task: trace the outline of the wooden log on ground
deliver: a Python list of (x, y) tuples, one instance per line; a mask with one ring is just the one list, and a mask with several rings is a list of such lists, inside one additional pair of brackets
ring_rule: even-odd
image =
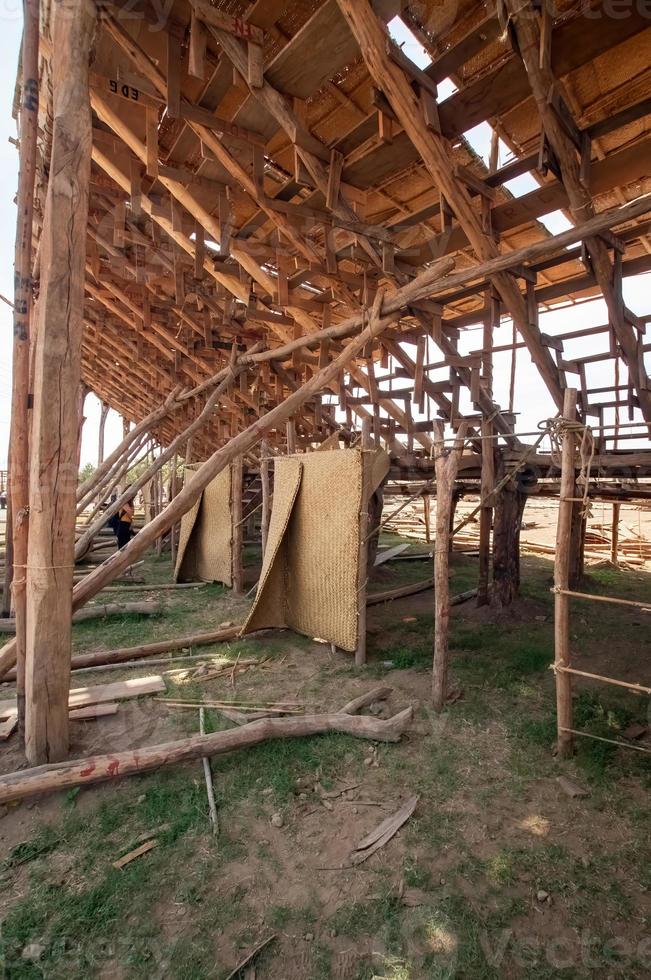
[(272, 739), (303, 737), (330, 732), (338, 732), (365, 739), (388, 742), (398, 742), (412, 718), (413, 711), (411, 706), (386, 721), (367, 716), (358, 717), (344, 712), (300, 717), (262, 719), (236, 729), (204, 735), (198, 735), (165, 744), (139, 747), (135, 750), (102, 755), (34, 768), (0, 776), (0, 804), (80, 786), (85, 786), (151, 771), (166, 765), (199, 759), (250, 747)]
[[(76, 612), (71, 620), (76, 623), (105, 618), (111, 616), (138, 615), (157, 615), (164, 611), (164, 607), (162, 603), (150, 600), (144, 600), (140, 602), (110, 603), (88, 606)], [(0, 632), (13, 632), (15, 628), (15, 620), (9, 619), (0, 621)]]
[[(179, 649), (189, 648), (194, 646), (209, 645), (236, 639), (239, 635), (241, 628), (240, 624), (208, 632), (186, 635), (167, 640), (163, 640), (137, 646), (118, 648), (113, 650), (74, 655), (71, 659), (71, 669), (96, 668), (109, 665), (114, 665), (152, 657)], [(15, 670), (11, 669), (6, 674), (4, 680), (15, 680)]]
[(72, 17), (64, 6), (55, 5), (53, 12), (52, 78), (53, 82), (53, 134), (48, 186), (41, 240), (41, 269), (38, 325), (35, 350), (29, 506), (30, 522), (26, 576), (27, 604), (25, 691), (25, 752), (32, 765), (66, 757), (68, 749), (68, 697), (71, 644), (74, 532), (76, 508), (76, 474), (78, 470), (78, 419), (83, 321), (85, 248), (87, 229), (92, 135), (89, 96), (89, 57), (98, 12), (92, 0), (78, 0)]

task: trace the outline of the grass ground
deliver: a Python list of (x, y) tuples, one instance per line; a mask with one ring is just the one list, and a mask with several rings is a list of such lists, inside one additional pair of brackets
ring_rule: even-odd
[[(553, 759), (554, 718), (551, 565), (544, 560), (524, 559), (522, 600), (507, 618), (469, 604), (452, 609), (452, 684), (464, 693), (438, 718), (427, 709), (432, 631), (431, 592), (369, 610), (369, 667), (359, 672), (346, 654), (284, 631), (204, 651), (208, 654), (269, 656), (268, 666), (243, 674), (232, 688), (229, 680), (185, 683), (167, 674), (168, 693), (253, 699), (296, 698), (331, 710), (380, 680), (392, 687), (387, 714), (413, 703), (416, 719), (406, 740), (376, 747), (337, 734), (268, 744), (212, 762), (219, 817), (219, 834), (211, 834), (201, 765), (196, 763), (0, 811), (0, 959), (8, 978), (155, 977), (222, 980), (262, 938), (277, 935), (256, 962), (258, 980), (337, 980), (535, 977), (644, 977), (651, 967), (648, 789), (651, 775), (648, 756), (583, 739), (567, 764)], [(168, 608), (163, 617), (85, 623), (74, 627), (78, 651), (126, 645), (241, 620), (247, 605), (216, 586), (161, 595)], [(571, 612), (576, 663), (648, 683), (648, 638), (642, 614), (619, 607), (576, 601)], [(149, 699), (124, 704), (115, 719), (74, 726), (75, 753), (160, 741), (198, 730), (195, 712), (177, 712)], [(625, 691), (581, 684), (575, 703), (576, 726), (612, 738), (633, 721), (647, 721), (647, 701)], [(415, 792), (419, 807), (402, 831), (363, 866), (342, 869), (357, 841)], [(651, 577), (643, 573), (598, 571), (590, 574), (589, 590), (651, 600)], [(376, 589), (425, 578), (427, 562), (398, 562), (378, 570)], [(476, 584), (475, 559), (454, 557), (451, 591), (462, 592)], [(155, 849), (118, 872), (111, 863), (149, 833), (158, 840)], [(94, 683), (158, 671), (142, 668), (76, 676), (75, 683)], [(144, 571), (149, 582), (169, 579), (169, 560), (150, 558)], [(567, 798), (555, 780), (564, 773), (588, 789), (586, 798)], [(19, 764), (10, 746), (0, 756), (3, 772)], [(356, 786), (325, 806), (320, 792)], [(209, 728), (227, 727), (218, 712), (208, 711)], [(282, 827), (271, 824), (272, 813), (282, 815)]]

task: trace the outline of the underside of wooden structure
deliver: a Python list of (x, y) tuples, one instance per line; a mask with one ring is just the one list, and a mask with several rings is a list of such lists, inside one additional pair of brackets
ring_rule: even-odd
[[(460, 2), (445, 5), (429, 0), (243, 0), (59, 4), (43, 0), (26, 23), (22, 68), (31, 56), (37, 76), (19, 74), (21, 160), (20, 215), (32, 193), (24, 174), (34, 173), (33, 210), (18, 283), (11, 469), (16, 639), (0, 651), (0, 673), (17, 664), (19, 713), (25, 695), (25, 746), (31, 763), (55, 762), (66, 755), (71, 615), (172, 529), (224, 467), (239, 467), (233, 504), (233, 548), (242, 548), (242, 480), (260, 475), (263, 543), (269, 528), (269, 464), (274, 455), (343, 447), (384, 450), (390, 458), (389, 479), (436, 495), (434, 707), (446, 701), (448, 528), (453, 527), (455, 492), (480, 494), (480, 602), (510, 603), (518, 589), (518, 539), (524, 496), (530, 489), (560, 496), (568, 552), (573, 515), (580, 555), (582, 494), (616, 500), (644, 498), (651, 469), (647, 319), (627, 308), (622, 279), (651, 271), (651, 25), (638, 4), (613, 17), (607, 3)], [(134, 491), (149, 484), (165, 461), (191, 457), (196, 472), (135, 539), (73, 588), (73, 560), (92, 542), (94, 524), (75, 548), (74, 515), (120, 487), (102, 522)], [(124, 443), (100, 464), (90, 486), (76, 487), (82, 393), (89, 390), (126, 420)], [(515, 378), (529, 360), (542, 381), (552, 447), (518, 428)], [(603, 324), (551, 333), (541, 330), (540, 314), (601, 296), (607, 311)], [(364, 660), (365, 565), (375, 521), (369, 495), (361, 494), (358, 663)], [(420, 69), (391, 36), (398, 16), (432, 59)], [(120, 480), (148, 437), (159, 455), (128, 491)], [(501, 403), (496, 394), (494, 358), (510, 356), (511, 391)], [(482, 124), (492, 139), (488, 163), (474, 151), (467, 134)], [(561, 211), (569, 229), (553, 237), (540, 218)], [(506, 185), (529, 174), (534, 189), (515, 197)], [(561, 636), (556, 667), (567, 685), (568, 654)], [(557, 569), (556, 590), (569, 590), (572, 568)], [(506, 320), (513, 326), (511, 343), (499, 344), (494, 335)], [(38, 139), (31, 146), (26, 125), (38, 107)], [(565, 633), (567, 596), (557, 591)], [(567, 708), (567, 686), (560, 692), (559, 715)]]

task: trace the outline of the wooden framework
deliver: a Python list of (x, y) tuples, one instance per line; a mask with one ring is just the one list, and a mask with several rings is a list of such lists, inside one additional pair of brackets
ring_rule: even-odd
[[(638, 7), (603, 26), (607, 11), (595, 0), (590, 18), (569, 6), (554, 20), (521, 0), (488, 5), (376, 0), (218, 2), (175, 0), (162, 15), (148, 1), (103, 3), (90, 60), (69, 23), (57, 26), (57, 10), (41, 0), (39, 69), (41, 94), (33, 221), (27, 279), (27, 327), (16, 339), (12, 458), (17, 509), (25, 509), (26, 425), (32, 424), (32, 481), (36, 479), (39, 439), (56, 436), (55, 421), (46, 417), (37, 341), (35, 382), (28, 376), (30, 283), (40, 282), (38, 321), (48, 316), (47, 283), (57, 260), (78, 255), (80, 292), (67, 313), (81, 327), (72, 341), (83, 384), (132, 424), (119, 449), (104, 460), (102, 436), (94, 481), (76, 493), (79, 510), (109, 494), (148, 435), (162, 450), (140, 481), (147, 484), (166, 461), (189, 455), (208, 461), (128, 546), (67, 593), (61, 614), (65, 619), (178, 522), (206, 483), (227, 464), (260, 468), (264, 539), (269, 524), (269, 458), (274, 452), (301, 451), (333, 441), (382, 445), (401, 474), (424, 473), (443, 459), (441, 423), (467, 436), (451, 454), (462, 478), (474, 468), (482, 486), (480, 602), (489, 602), (490, 518), (505, 511), (495, 487), (501, 471), (511, 480), (522, 459), (542, 460), (516, 426), (517, 405), (495, 400), (493, 356), (508, 351), (517, 375), (516, 351), (527, 350), (549, 393), (550, 414), (563, 413), (569, 378), (577, 389), (577, 418), (594, 422), (598, 459), (604, 473), (629, 465), (642, 476), (651, 468), (647, 322), (626, 307), (622, 278), (651, 270), (651, 78), (651, 28)], [(57, 100), (67, 97), (72, 77), (62, 78), (56, 31), (71, 46), (81, 93), (74, 120), (89, 124), (89, 136), (63, 164), (64, 178), (75, 164), (88, 213), (78, 210), (79, 239), (68, 247), (49, 245), (47, 197), (57, 193), (49, 156), (57, 149)], [(540, 329), (540, 311), (602, 294), (609, 317), (605, 325), (547, 335)], [(18, 641), (0, 650), (0, 673), (22, 660), (25, 634), (32, 681), (38, 664), (36, 632), (53, 587), (25, 618), (16, 589)], [(392, 40), (385, 25), (400, 14), (426, 47), (432, 63), (419, 69)], [(66, 724), (67, 640), (61, 623), (61, 693), (48, 693), (41, 712)], [(483, 121), (493, 132), (488, 166), (473, 153), (463, 134)], [(552, 238), (538, 219), (558, 208), (572, 219), (572, 229)], [(18, 585), (27, 528), (14, 511), (13, 537)], [(65, 730), (52, 747), (39, 746), (29, 757), (41, 763), (65, 754)], [(442, 672), (435, 681), (437, 707), (445, 704), (445, 638), (436, 642)], [(505, 185), (522, 174), (532, 174), (536, 189), (515, 198)], [(505, 316), (513, 320), (513, 343), (497, 346), (494, 333)], [(34, 558), (49, 543), (44, 526), (28, 529)], [(480, 323), (481, 346), (464, 354), (463, 333)], [(589, 356), (570, 356), (569, 349), (585, 336), (595, 339)], [(609, 370), (609, 386), (589, 384), (594, 364)], [(21, 173), (30, 174), (30, 140), (21, 138)], [(34, 34), (19, 92), (29, 93)], [(66, 499), (61, 528), (74, 526), (75, 501)], [(615, 448), (628, 433), (644, 442), (630, 453)], [(446, 500), (437, 492), (437, 535), (446, 521)], [(446, 565), (437, 547), (437, 577), (442, 589)], [(498, 135), (513, 157), (500, 167)], [(445, 79), (455, 82), (454, 94), (438, 98)], [(93, 526), (76, 546), (78, 554), (92, 541)], [(25, 715), (33, 716), (38, 700), (30, 694)], [(623, 429), (622, 410), (636, 429)], [(27, 175), (20, 194), (31, 198)], [(63, 551), (72, 553), (71, 530)]]

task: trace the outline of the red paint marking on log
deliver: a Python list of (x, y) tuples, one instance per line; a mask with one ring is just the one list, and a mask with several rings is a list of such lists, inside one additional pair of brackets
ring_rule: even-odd
[(119, 760), (114, 760), (107, 766), (107, 775), (112, 776), (117, 776), (119, 773), (119, 764), (120, 766)]
[(80, 772), (80, 777), (85, 777), (89, 776), (94, 772), (96, 768), (95, 764), (91, 763), (88, 767)]

